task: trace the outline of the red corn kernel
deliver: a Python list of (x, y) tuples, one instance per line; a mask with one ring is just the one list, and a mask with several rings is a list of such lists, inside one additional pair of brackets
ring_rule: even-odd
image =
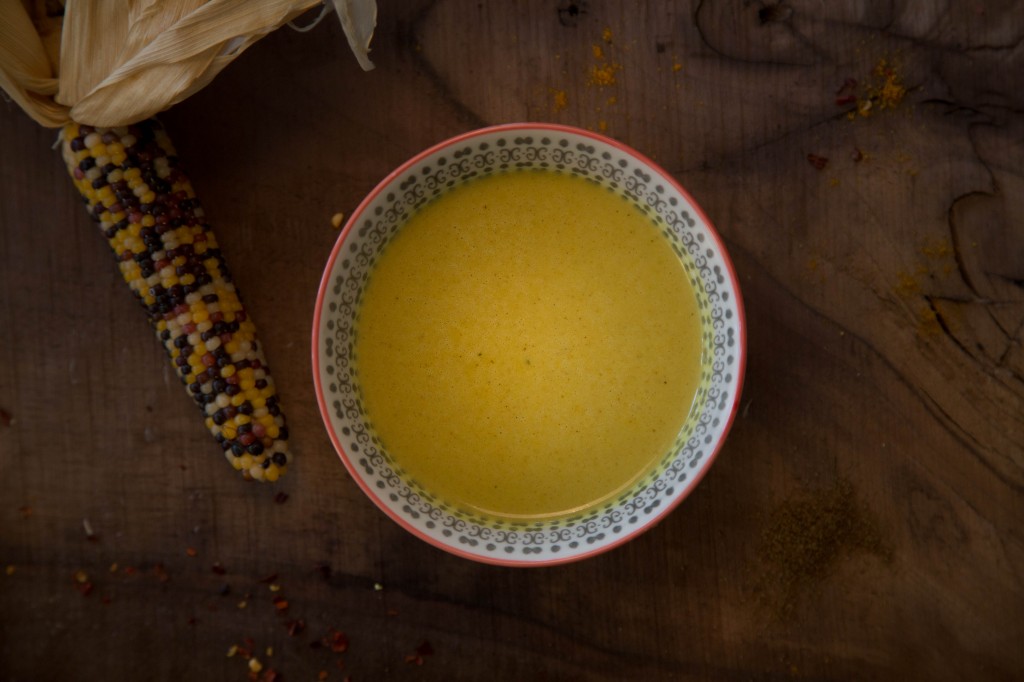
[(179, 304), (172, 310), (176, 316), (189, 312), (189, 306), (186, 304)]
[(251, 444), (255, 441), (256, 437), (250, 432), (242, 435), (237, 439), (242, 445), (247, 446)]
[(190, 334), (196, 331), (196, 323), (189, 323), (184, 325), (182, 329), (185, 334)]
[(257, 422), (253, 424), (252, 433), (255, 437), (259, 438), (263, 438), (266, 434), (266, 427), (261, 423)]
[(84, 172), (79, 168), (75, 167), (73, 171), (74, 178), (80, 180), (84, 178), (85, 176)]

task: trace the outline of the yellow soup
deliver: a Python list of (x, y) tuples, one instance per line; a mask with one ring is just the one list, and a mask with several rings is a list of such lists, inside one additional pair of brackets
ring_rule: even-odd
[(620, 196), (585, 180), (566, 174), (536, 170), (505, 173), (471, 181), (435, 199), (412, 216), (382, 253), (369, 278), (358, 315), (354, 365), (365, 408), (382, 444), (398, 466), (428, 491), (457, 506), (501, 517), (543, 517), (574, 512), (613, 496), (651, 470), (671, 448), (691, 408), (701, 372), (701, 333), (695, 295), (677, 255), (653, 221)]

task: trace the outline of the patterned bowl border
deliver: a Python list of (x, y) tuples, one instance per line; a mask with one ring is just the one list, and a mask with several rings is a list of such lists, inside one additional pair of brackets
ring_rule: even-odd
[[(735, 416), (745, 368), (745, 323), (737, 278), (721, 240), (700, 208), (671, 176), (637, 152), (607, 137), (567, 126), (528, 123), (496, 126), (465, 133), (424, 151), (387, 176), (354, 211), (335, 244), (322, 277), (314, 315), (312, 353), (314, 382), (322, 418), (339, 456), (358, 485), (390, 517), (418, 537), (456, 555), (488, 563), (522, 566), (550, 565), (582, 559), (617, 546), (656, 524), (681, 502), (705, 474), (719, 450)], [(365, 419), (351, 367), (357, 304), (371, 268), (386, 243), (414, 211), (448, 189), (475, 177), (525, 168), (540, 168), (579, 175), (622, 195), (651, 217), (673, 244), (697, 290), (703, 328), (705, 370), (695, 406), (672, 452), (646, 477), (615, 498), (570, 517), (517, 521), (482, 517), (454, 507), (426, 492), (390, 459)]]

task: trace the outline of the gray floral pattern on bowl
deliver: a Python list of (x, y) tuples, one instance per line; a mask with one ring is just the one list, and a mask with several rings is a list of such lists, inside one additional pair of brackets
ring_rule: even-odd
[[(321, 286), (314, 331), (314, 374), (323, 418), (336, 448), (358, 485), (390, 516), (419, 537), (456, 554), (495, 564), (532, 565), (572, 561), (617, 545), (658, 522), (690, 491), (710, 465), (726, 434), (736, 410), (745, 362), (743, 315), (735, 275), (720, 240), (694, 203), (669, 176), (639, 155), (612, 140), (577, 129), (541, 124), (499, 126), (470, 133), (424, 152), (384, 180), (351, 217), (331, 256)], [(674, 247), (697, 293), (702, 329), (704, 370), (694, 407), (673, 447), (654, 470), (622, 494), (571, 516), (531, 520), (512, 520), (482, 516), (435, 498), (414, 480), (384, 450), (365, 417), (352, 359), (360, 296), (374, 264), (386, 244), (416, 210), (449, 189), (474, 178), (524, 169), (541, 169), (578, 175), (623, 196), (650, 217)]]

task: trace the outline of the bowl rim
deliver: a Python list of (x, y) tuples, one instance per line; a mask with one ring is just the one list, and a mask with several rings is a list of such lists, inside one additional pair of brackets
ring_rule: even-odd
[[(463, 132), (432, 145), (406, 160), (381, 179), (350, 214), (335, 242), (321, 276), (314, 308), (311, 349), (314, 386), (320, 415), (337, 455), (356, 484), (374, 505), (405, 530), (421, 540), (448, 553), (479, 563), (512, 567), (539, 567), (573, 563), (605, 553), (634, 539), (658, 525), (696, 489), (719, 455), (730, 432), (739, 408), (745, 377), (747, 354), (747, 326), (742, 294), (732, 260), (719, 233), (702, 208), (676, 179), (660, 165), (631, 146), (602, 134), (569, 125), (541, 122), (513, 122), (482, 127)], [(444, 149), (484, 135), (515, 131), (532, 132), (551, 131), (588, 138), (614, 148), (652, 169), (687, 201), (706, 227), (708, 235), (721, 257), (732, 288), (736, 310), (737, 346), (737, 370), (735, 395), (719, 439), (690, 484), (657, 514), (635, 529), (597, 547), (576, 554), (542, 559), (493, 557), (472, 553), (423, 533), (384, 502), (361, 476), (334, 429), (321, 378), (320, 345), (320, 332), (324, 306), (334, 266), (347, 237), (366, 209), (386, 188), (425, 158)]]

